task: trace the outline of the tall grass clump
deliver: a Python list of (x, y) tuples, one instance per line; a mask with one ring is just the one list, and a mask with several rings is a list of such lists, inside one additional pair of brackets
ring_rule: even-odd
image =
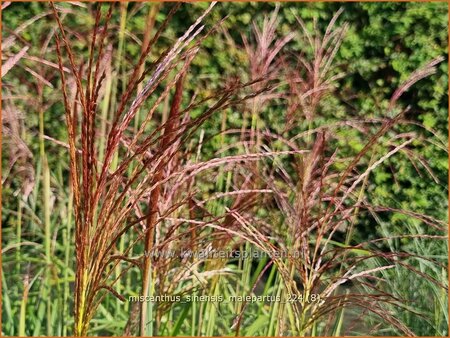
[[(347, 24), (336, 26), (340, 11), (332, 19), (323, 35), (314, 24), (313, 31), (309, 31), (303, 21), (297, 17), (302, 37), (307, 47), (305, 52), (296, 58), (298, 66), (288, 71), (288, 113), (284, 130), (275, 137), (283, 142), (283, 149), (307, 151), (288, 163), (276, 161), (259, 169), (263, 185), (258, 187), (272, 192), (273, 214), (268, 219), (235, 212), (234, 216), (240, 224), (239, 232), (259, 250), (271, 257), (266, 268), (273, 264), (277, 271), (272, 294), (281, 297), (281, 303), (272, 307), (267, 319), (270, 323), (267, 335), (294, 335), (307, 336), (343, 334), (345, 322), (352, 320), (355, 324), (346, 324), (345, 329), (360, 330), (364, 323), (358, 323), (364, 315), (377, 318), (376, 330), (382, 330), (389, 324), (388, 334), (415, 335), (413, 318), (441, 333), (446, 303), (442, 295), (447, 289), (444, 259), (431, 259), (424, 246), (427, 241), (443, 242), (447, 240), (445, 222), (410, 210), (371, 204), (368, 186), (370, 175), (381, 165), (396, 156), (414, 153), (413, 142), (424, 141), (423, 137), (414, 132), (406, 133), (396, 132), (395, 127), (409, 122), (404, 116), (408, 109), (399, 104), (399, 98), (417, 82), (435, 72), (437, 64), (443, 61), (442, 57), (436, 58), (411, 74), (392, 95), (379, 120), (360, 118), (327, 124), (320, 115), (336, 87), (337, 81), (345, 75), (334, 67), (333, 61), (348, 28)], [(410, 221), (405, 221), (405, 229), (410, 229), (409, 222), (419, 224), (427, 229), (419, 233), (413, 231), (395, 235), (388, 231), (382, 232), (382, 237), (360, 243), (354, 242), (354, 228), (361, 217), (371, 217), (379, 223), (378, 213), (387, 213), (407, 215)], [(434, 324), (425, 311), (414, 308), (414, 300), (395, 283), (401, 283), (403, 276), (424, 280), (430, 290), (436, 290), (432, 295), (422, 296), (436, 303)], [(349, 127), (361, 132), (361, 147), (354, 152), (345, 147), (340, 148), (342, 131)], [(406, 251), (391, 245), (394, 239), (413, 240), (417, 250)], [(266, 136), (267, 143), (256, 145), (270, 151), (273, 134), (266, 128), (258, 132)], [(249, 53), (250, 64), (255, 63), (261, 54)], [(255, 43), (265, 45), (259, 39), (264, 35), (256, 31)], [(277, 44), (283, 44), (285, 40), (281, 37)]]
[[(106, 76), (104, 65), (109, 22), (114, 9), (113, 3), (102, 19), (101, 6), (97, 9), (86, 70), (81, 71), (56, 6), (51, 4), (59, 29), (55, 35), (63, 92), (69, 141), (71, 183), (73, 191), (75, 219), (76, 268), (74, 309), (75, 315), (75, 335), (85, 335), (96, 310), (108, 293), (122, 300), (126, 299), (113, 288), (115, 284), (133, 266), (139, 267), (142, 273), (141, 296), (145, 297), (154, 292), (156, 272), (150, 254), (155, 246), (155, 237), (160, 234), (159, 228), (163, 219), (186, 203), (189, 196), (171, 196), (179, 192), (171, 191), (169, 195), (163, 191), (165, 182), (218, 165), (226, 160), (199, 164), (190, 167), (180, 168), (176, 165), (183, 160), (182, 147), (192, 133), (216, 111), (246, 99), (235, 94), (248, 86), (237, 81), (210, 97), (192, 102), (182, 110), (183, 82), (188, 73), (189, 65), (199, 50), (201, 42), (213, 31), (206, 32), (202, 21), (214, 6), (212, 2), (206, 11), (164, 52), (147, 66), (146, 61), (159, 38), (180, 5), (176, 4), (150, 40), (129, 75), (125, 89), (119, 100), (105, 135), (97, 135), (97, 127), (99, 120), (99, 95)], [(171, 88), (175, 88), (167, 121), (150, 131), (147, 127), (160, 103), (170, 94)], [(152, 334), (153, 327), (151, 302), (143, 302), (141, 309), (141, 335)], [(133, 245), (140, 242), (144, 242), (144, 254), (138, 259), (127, 256)], [(134, 237), (123, 252), (115, 253), (121, 237), (132, 232)], [(69, 89), (64, 69), (64, 53), (67, 57), (75, 85)], [(131, 135), (127, 133), (133, 120), (139, 111), (143, 120), (138, 131)], [(192, 119), (188, 112), (202, 104), (206, 107), (198, 117)], [(128, 263), (119, 276), (114, 276), (114, 268), (122, 262)], [(179, 225), (175, 224), (167, 230), (169, 239), (176, 234)], [(98, 149), (103, 136), (105, 140), (103, 147), (104, 154), (100, 161)], [(159, 95), (149, 107), (143, 104), (158, 91)], [(70, 89), (76, 92), (74, 101), (70, 101)], [(120, 162), (113, 163), (116, 155), (120, 156)], [(136, 90), (140, 83), (144, 83), (140, 91)], [(164, 202), (165, 210), (159, 210)]]
[[(416, 117), (416, 91), (445, 68), (444, 58), (432, 53), (415, 69), (416, 55), (400, 76), (361, 85), (361, 76), (375, 69), (370, 59), (355, 60), (355, 64), (369, 67), (358, 72), (347, 55), (359, 55), (360, 37), (368, 38), (343, 20), (364, 9), (349, 4), (338, 10), (299, 4), (133, 3), (49, 3), (29, 7), (33, 13), (23, 21), (6, 20), (15, 30), (5, 30), (3, 39), (2, 94), (3, 166), (2, 187), (7, 205), (1, 219), (11, 223), (3, 228), (2, 317), (2, 333), (11, 335), (246, 336), (448, 335), (447, 230), (446, 201), (425, 201), (431, 194), (445, 192), (447, 175), (441, 160), (448, 147), (444, 136)], [(1, 7), (22, 10), (29, 5), (4, 3)], [(45, 34), (25, 34), (32, 28)], [(424, 188), (424, 197), (418, 195), (418, 185)]]

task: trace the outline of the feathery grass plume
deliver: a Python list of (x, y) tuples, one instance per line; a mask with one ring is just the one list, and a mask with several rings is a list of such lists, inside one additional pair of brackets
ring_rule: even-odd
[(35, 172), (31, 163), (33, 156), (22, 137), (23, 131), (22, 122), (23, 118), (23, 114), (19, 112), (12, 102), (5, 102), (2, 111), (2, 129), (4, 137), (2, 139), (2, 146), (9, 159), (9, 166), (3, 173), (2, 184), (6, 184), (6, 181), (15, 178), (21, 178), (21, 194), (24, 200), (26, 200), (33, 189), (35, 182)]
[[(379, 277), (388, 273), (390, 269), (405, 269), (427, 280), (437, 288), (443, 290), (448, 288), (437, 279), (418, 270), (409, 261), (415, 254), (395, 251), (384, 252), (375, 248), (372, 241), (354, 246), (334, 240), (336, 233), (349, 230), (356, 217), (363, 213), (376, 217), (376, 210), (390, 211), (403, 213), (431, 228), (443, 232), (445, 228), (442, 222), (408, 210), (398, 211), (382, 206), (371, 206), (367, 201), (366, 190), (367, 178), (377, 167), (398, 153), (413, 150), (408, 148), (416, 138), (414, 134), (399, 134), (386, 140), (389, 131), (402, 120), (405, 110), (398, 111), (397, 102), (401, 95), (419, 80), (435, 72), (435, 66), (444, 59), (439, 57), (413, 73), (392, 95), (386, 117), (361, 150), (349, 158), (339, 158), (339, 150), (332, 147), (339, 136), (332, 131), (332, 126), (308, 130), (285, 142), (292, 149), (309, 149), (308, 155), (301, 155), (294, 165), (295, 175), (288, 173), (293, 171), (276, 162), (276, 169), (262, 169), (260, 174), (268, 184), (258, 188), (272, 191), (280, 216), (272, 218), (273, 224), (280, 224), (280, 230), (251, 215), (233, 214), (242, 226), (236, 231), (244, 238), (269, 254), (281, 277), (286, 293), (281, 292), (281, 296), (289, 294), (299, 295), (300, 301), (287, 303), (276, 307), (278, 322), (275, 334), (313, 335), (322, 334), (327, 335), (341, 330), (344, 308), (358, 307), (373, 314), (403, 334), (414, 335), (413, 331), (390, 312), (385, 311), (387, 305), (402, 311), (413, 311), (398, 294), (385, 292), (376, 281), (384, 281)], [(340, 11), (332, 19), (323, 37), (316, 29), (313, 35), (307, 31), (306, 26), (301, 19), (297, 18), (312, 49), (312, 55), (299, 57), (298, 68), (292, 70), (299, 75), (291, 86), (295, 91), (290, 94), (293, 100), (299, 100), (297, 104), (290, 106), (286, 130), (302, 115), (310, 121), (319, 113), (318, 108), (325, 93), (332, 89), (332, 83), (343, 74), (330, 74), (332, 63), (347, 28), (346, 24), (341, 28), (333, 29)], [(387, 143), (391, 146), (388, 152), (376, 155), (375, 146)], [(352, 283), (358, 292), (341, 292), (341, 285)], [(287, 252), (288, 256), (283, 260), (273, 256), (277, 252)], [(438, 261), (422, 257), (440, 270), (441, 266)], [(346, 163), (344, 170), (338, 170), (338, 164)], [(415, 235), (425, 241), (429, 235)], [(390, 241), (388, 236), (374, 241)], [(367, 164), (366, 159), (371, 151), (373, 156)], [(285, 321), (290, 322), (290, 328), (287, 332)], [(395, 109), (397, 114), (394, 118), (389, 117)], [(242, 312), (237, 319), (240, 323)], [(334, 323), (333, 319), (342, 321)]]
[[(282, 37), (277, 36), (279, 4), (269, 17), (265, 16), (261, 28), (256, 21), (253, 21), (252, 30), (252, 38), (250, 42), (244, 34), (242, 37), (249, 64), (249, 75), (252, 80), (265, 79), (255, 84), (255, 91), (267, 85), (274, 80), (277, 81), (282, 77), (282, 71), (283, 61), (282, 50), (295, 36), (294, 32), (289, 33)], [(249, 108), (251, 117), (251, 125), (250, 142), (254, 143), (257, 150), (261, 142), (259, 131), (259, 124), (260, 114), (264, 104), (269, 100), (281, 96), (273, 90), (266, 94), (258, 97), (253, 100)], [(245, 131), (245, 123), (242, 130)]]
[[(395, 314), (385, 311), (386, 306), (402, 311), (414, 310), (406, 305), (408, 300), (386, 291), (379, 284), (387, 280), (381, 277), (390, 269), (400, 269), (408, 270), (433, 284), (437, 289), (446, 290), (447, 286), (441, 283), (438, 279), (416, 269), (408, 260), (414, 259), (415, 255), (411, 253), (393, 251), (385, 252), (377, 249), (374, 243), (380, 241), (385, 242), (392, 240), (390, 236), (355, 245), (345, 244), (335, 241), (333, 235), (340, 231), (344, 231), (354, 217), (363, 214), (389, 210), (385, 207), (370, 206), (365, 199), (358, 199), (358, 193), (346, 193), (363, 187), (364, 178), (379, 165), (409, 145), (414, 139), (409, 138), (375, 161), (361, 172), (352, 173), (340, 187), (343, 197), (336, 197), (335, 191), (342, 173), (334, 168), (334, 163), (339, 160), (337, 150), (330, 149), (331, 137), (324, 133), (318, 133), (309, 153), (298, 165), (296, 175), (266, 175), (267, 188), (272, 191), (279, 209), (279, 216), (267, 221), (236, 214), (236, 218), (241, 218), (242, 226), (238, 232), (247, 239), (272, 256), (277, 252), (287, 252), (288, 256), (285, 260), (273, 259), (274, 264), (280, 271), (285, 286), (290, 294), (299, 295), (299, 303), (288, 303), (287, 308), (278, 317), (286, 318), (286, 312), (293, 311), (296, 315), (293, 324), (287, 332), (280, 326), (278, 333), (308, 335), (331, 334), (332, 321), (343, 308), (361, 308), (373, 313), (403, 334), (414, 335), (413, 331), (396, 318)], [(444, 223), (416, 213), (400, 211), (443, 233), (445, 229)], [(439, 262), (425, 257), (420, 257), (438, 269), (445, 268)], [(341, 286), (346, 283), (353, 283), (352, 293), (342, 293)], [(270, 221), (280, 226), (280, 231), (276, 230), (278, 226), (263, 226)], [(426, 240), (429, 235), (419, 234), (414, 238)], [(319, 323), (329, 323), (324, 327), (320, 327)], [(289, 172), (280, 168), (283, 173)], [(401, 238), (409, 238), (404, 234)]]
[(313, 32), (308, 30), (303, 20), (293, 13), (301, 29), (300, 35), (308, 48), (308, 50), (302, 54), (296, 56), (297, 63), (297, 67), (291, 70), (287, 79), (290, 91), (287, 115), (287, 128), (290, 129), (293, 123), (301, 118), (311, 122), (322, 98), (334, 88), (336, 81), (345, 75), (341, 72), (336, 73), (333, 68), (333, 61), (336, 55), (348, 29), (348, 24), (346, 23), (336, 27), (336, 23), (343, 10), (342, 7), (333, 17), (330, 21), (324, 35), (317, 28), (317, 22), (313, 21)]
[[(180, 4), (174, 5), (168, 15), (142, 53), (130, 76), (127, 89), (122, 96), (109, 129), (103, 158), (99, 162), (96, 136), (99, 92), (105, 78), (105, 72), (101, 70), (100, 64), (105, 52), (105, 43), (108, 32), (108, 25), (114, 9), (112, 3), (104, 18), (101, 30), (101, 5), (97, 10), (86, 71), (86, 81), (81, 77), (70, 42), (56, 8), (52, 3), (52, 9), (60, 31), (55, 36), (59, 66), (62, 82), (70, 149), (71, 179), (74, 199), (76, 239), (75, 335), (85, 335), (97, 308), (108, 293), (120, 299), (125, 300), (112, 286), (133, 266), (140, 267), (143, 275), (142, 296), (147, 296), (155, 286), (155, 265), (150, 256), (159, 240), (156, 236), (163, 231), (158, 228), (165, 218), (187, 203), (188, 199), (164, 201), (168, 210), (160, 210), (162, 188), (169, 181), (186, 174), (188, 169), (174, 171), (174, 164), (183, 144), (204, 121), (217, 111), (255, 97), (258, 93), (251, 93), (240, 97), (236, 94), (249, 88), (254, 82), (247, 84), (236, 82), (205, 100), (193, 102), (185, 109), (180, 109), (183, 90), (183, 79), (186, 75), (191, 61), (197, 53), (201, 43), (216, 27), (205, 33), (202, 22), (216, 3), (211, 3), (201, 16), (149, 67), (144, 67), (145, 60)], [(158, 106), (174, 86), (175, 92), (170, 113), (166, 122), (148, 134), (146, 127)], [(63, 63), (63, 47), (68, 58), (72, 74), (76, 82), (76, 96), (81, 105), (81, 117), (78, 121), (71, 108), (77, 103), (70, 103)], [(127, 137), (127, 129), (146, 100), (162, 86), (163, 93), (145, 115), (143, 124), (135, 135)], [(151, 334), (154, 324), (144, 302), (141, 308), (141, 334)], [(134, 238), (124, 252), (114, 254), (118, 242), (125, 233), (135, 233)], [(144, 255), (137, 259), (127, 256), (132, 246), (142, 241), (146, 244)], [(192, 175), (220, 164), (207, 162), (190, 171)], [(198, 117), (190, 119), (189, 112), (203, 104), (209, 104)], [(113, 268), (122, 262), (128, 263), (119, 276), (112, 277)], [(138, 219), (133, 216), (147, 198), (148, 206)], [(175, 225), (164, 230), (169, 236), (167, 241), (174, 241), (171, 236), (180, 225)], [(121, 161), (116, 168), (111, 166), (113, 157), (118, 151), (121, 155)], [(145, 80), (142, 90), (136, 92), (139, 84)], [(143, 229), (139, 231), (143, 218), (147, 220)], [(78, 136), (78, 123), (81, 132)]]

